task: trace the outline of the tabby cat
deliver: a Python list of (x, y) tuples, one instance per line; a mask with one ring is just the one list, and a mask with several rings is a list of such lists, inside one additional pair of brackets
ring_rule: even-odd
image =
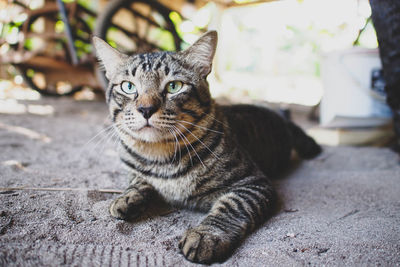
[(179, 243), (180, 250), (188, 260), (200, 263), (210, 263), (224, 261), (247, 235), (268, 218), (273, 207), (275, 194), (268, 177), (275, 175), (287, 167), (292, 149), (304, 158), (312, 158), (320, 152), (321, 148), (297, 126), (265, 108), (249, 105), (220, 106), (211, 98), (206, 77), (210, 73), (217, 42), (217, 32), (211, 31), (205, 34), (196, 42), (186, 50), (181, 52), (158, 52), (128, 56), (117, 51), (101, 39), (94, 37), (94, 43), (98, 57), (104, 66), (109, 83), (106, 93), (106, 98), (111, 116), (120, 139), (122, 162), (130, 168), (133, 177), (124, 194), (113, 201), (110, 207), (111, 215), (119, 219), (131, 219), (141, 214), (154, 194), (159, 195), (172, 205), (208, 212), (206, 216), (199, 225), (186, 231)]

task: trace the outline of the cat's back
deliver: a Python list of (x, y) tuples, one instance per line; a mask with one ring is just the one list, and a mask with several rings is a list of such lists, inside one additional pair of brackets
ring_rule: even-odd
[(293, 144), (292, 136), (288, 127), (287, 121), (275, 112), (264, 107), (253, 105), (240, 104), (236, 105), (220, 105), (219, 109), (226, 119), (228, 125), (227, 129), (238, 144), (243, 149), (247, 151), (263, 172), (270, 176), (275, 175), (288, 165)]

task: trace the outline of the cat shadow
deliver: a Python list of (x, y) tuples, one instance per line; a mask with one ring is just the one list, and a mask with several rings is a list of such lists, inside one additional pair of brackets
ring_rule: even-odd
[(276, 175), (273, 177), (271, 177), (272, 182), (279, 181), (277, 182), (282, 181), (290, 178), (291, 174), (295, 172), (300, 166), (303, 163), (304, 159), (300, 158), (297, 154), (296, 152), (293, 152), (288, 166), (277, 175)]
[(294, 153), (287, 168), (278, 175), (272, 177), (272, 183), (277, 193), (276, 196), (275, 204), (271, 215), (266, 222), (267, 222), (273, 217), (279, 214), (279, 213), (283, 211), (287, 211), (286, 207), (285, 206), (285, 201), (284, 197), (280, 192), (279, 194), (280, 189), (284, 183), (293, 177), (293, 173), (294, 173), (299, 169), (302, 164), (304, 160), (299, 157), (296, 153)]

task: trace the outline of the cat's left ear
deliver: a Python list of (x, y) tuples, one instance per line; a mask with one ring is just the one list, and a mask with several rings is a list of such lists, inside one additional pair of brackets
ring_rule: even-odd
[(121, 53), (112, 47), (106, 42), (102, 40), (102, 39), (95, 36), (94, 36), (92, 40), (93, 40), (93, 44), (95, 48), (96, 54), (96, 55), (103, 65), (104, 68), (106, 72), (106, 77), (110, 80), (114, 75), (117, 70), (117, 67), (122, 64), (124, 60), (127, 56)]
[(217, 45), (218, 36), (216, 31), (209, 31), (202, 36), (192, 45), (187, 49), (180, 53), (184, 56), (186, 62), (194, 67), (198, 71), (199, 71), (202, 76), (206, 77), (211, 71), (212, 67), (212, 63), (215, 53)]

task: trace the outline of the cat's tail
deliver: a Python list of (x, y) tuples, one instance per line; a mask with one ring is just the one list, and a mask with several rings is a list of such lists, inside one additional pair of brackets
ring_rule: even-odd
[(300, 157), (305, 159), (309, 159), (313, 158), (322, 152), (322, 149), (320, 145), (318, 145), (314, 139), (306, 134), (301, 128), (290, 121), (288, 121), (288, 125), (293, 137), (294, 145), (294, 147), (296, 151)]

